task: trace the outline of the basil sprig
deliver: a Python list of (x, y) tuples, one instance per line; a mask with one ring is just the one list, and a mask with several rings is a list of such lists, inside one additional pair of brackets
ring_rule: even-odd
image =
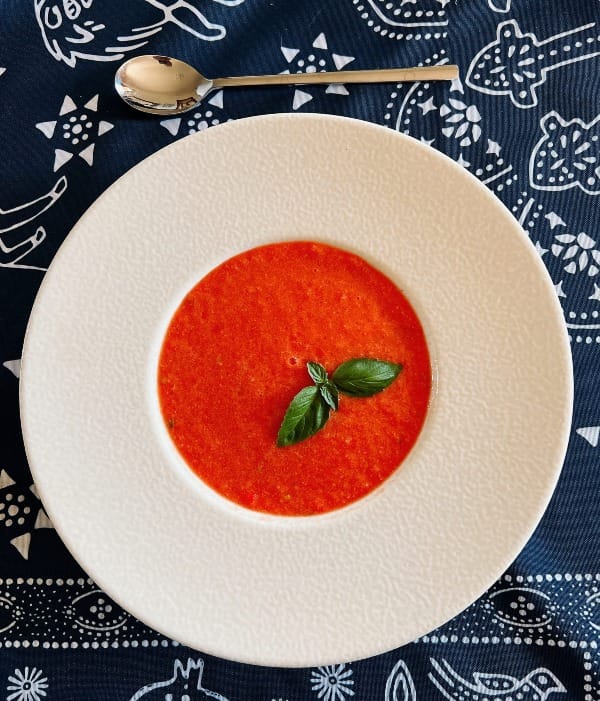
[(340, 392), (348, 396), (362, 398), (369, 397), (384, 390), (391, 385), (401, 372), (402, 365), (377, 359), (361, 357), (346, 361), (337, 368), (330, 379), (324, 366), (314, 361), (307, 362), (307, 371), (314, 384), (304, 388), (297, 393), (288, 406), (277, 436), (277, 446), (282, 447), (289, 446), (309, 438), (323, 428), (329, 419), (330, 411), (336, 411), (339, 407), (339, 396)]

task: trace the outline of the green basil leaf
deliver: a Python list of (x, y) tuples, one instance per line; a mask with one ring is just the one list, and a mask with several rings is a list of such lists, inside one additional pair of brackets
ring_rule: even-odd
[(329, 417), (329, 407), (324, 400), (317, 385), (303, 388), (292, 400), (287, 409), (277, 436), (277, 446), (282, 447), (292, 445), (312, 436), (324, 426)]
[(310, 361), (307, 364), (307, 369), (310, 376), (313, 381), (317, 384), (322, 384), (328, 381), (328, 375), (325, 367), (316, 362)]
[(339, 405), (339, 393), (337, 388), (334, 384), (330, 382), (326, 382), (325, 384), (319, 386), (319, 390), (323, 398), (328, 406), (334, 411), (338, 409)]
[(341, 364), (333, 374), (332, 379), (338, 390), (353, 397), (369, 397), (387, 388), (396, 378), (402, 370), (402, 365), (371, 358), (355, 358)]

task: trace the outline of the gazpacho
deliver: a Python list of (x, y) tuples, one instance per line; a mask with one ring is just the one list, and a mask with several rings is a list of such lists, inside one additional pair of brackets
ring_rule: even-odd
[(172, 317), (162, 345), (158, 368), (158, 396), (163, 417), (171, 439), (190, 469), (219, 494), (248, 509), (285, 516), (304, 516), (320, 514), (346, 506), (373, 491), (398, 468), (415, 443), (425, 420), (431, 388), (431, 363), (423, 329), (409, 301), (389, 278), (355, 253), (328, 245), (305, 240), (264, 245), (238, 254), (212, 270), (190, 290)]

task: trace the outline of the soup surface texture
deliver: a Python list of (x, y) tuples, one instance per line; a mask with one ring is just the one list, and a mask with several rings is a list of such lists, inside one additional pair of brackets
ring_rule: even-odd
[[(236, 255), (209, 272), (185, 297), (172, 318), (163, 341), (158, 368), (158, 393), (162, 415), (171, 438), (189, 468), (221, 496), (252, 510), (286, 516), (318, 515), (347, 505), (375, 490), (398, 468), (415, 443), (425, 420), (431, 389), (431, 364), (423, 329), (408, 300), (390, 279), (357, 255), (330, 245), (306, 241), (268, 244)], [(366, 399), (340, 395), (339, 407), (317, 434), (293, 445), (279, 447), (275, 441), (286, 409), (297, 392), (313, 383), (306, 369), (309, 361), (319, 362), (331, 374), (341, 363), (360, 356), (402, 364), (402, 371), (388, 388)]]

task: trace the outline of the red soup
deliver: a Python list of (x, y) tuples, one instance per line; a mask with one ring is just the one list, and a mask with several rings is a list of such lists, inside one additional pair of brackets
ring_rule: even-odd
[[(257, 511), (290, 516), (319, 514), (343, 507), (370, 493), (397, 469), (416, 441), (425, 419), (431, 387), (431, 367), (425, 336), (413, 308), (393, 282), (359, 256), (337, 248), (313, 242), (291, 242), (262, 246), (235, 256), (214, 269), (189, 292), (173, 316), (164, 339), (158, 366), (158, 396), (167, 430), (184, 461), (208, 485), (227, 499)], [(403, 365), (400, 374), (386, 389), (364, 399), (340, 395), (338, 411), (331, 411), (325, 427), (303, 441), (281, 447), (277, 443), (278, 431), (290, 402), (301, 389), (314, 384), (307, 371), (307, 362), (320, 363), (331, 376), (339, 365), (351, 359), (367, 357)]]

